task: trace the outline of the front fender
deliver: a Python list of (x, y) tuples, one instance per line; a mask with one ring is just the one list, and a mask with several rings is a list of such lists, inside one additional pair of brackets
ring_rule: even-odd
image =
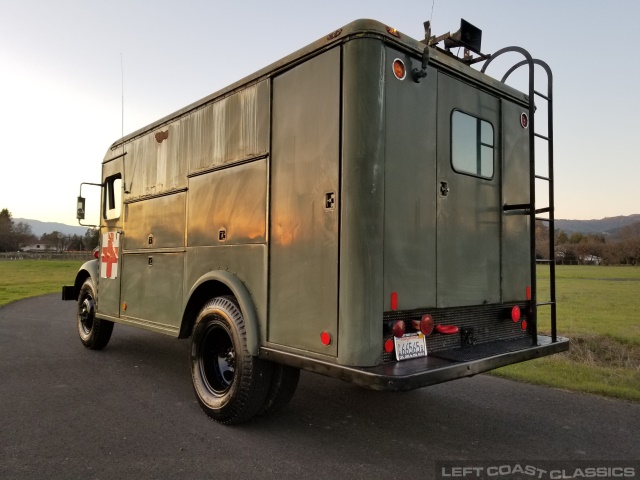
[(187, 298), (188, 298), (183, 314), (183, 321), (195, 292), (203, 285), (208, 282), (220, 283), (226, 286), (232, 293), (238, 302), (244, 318), (246, 335), (247, 349), (251, 355), (257, 356), (259, 352), (259, 324), (253, 300), (244, 283), (235, 275), (227, 271), (218, 270), (209, 272), (200, 277), (190, 290)]
[(62, 300), (77, 300), (82, 286), (86, 279), (90, 277), (96, 286), (99, 273), (99, 263), (97, 259), (93, 259), (84, 263), (79, 269), (74, 282), (74, 286), (62, 286)]

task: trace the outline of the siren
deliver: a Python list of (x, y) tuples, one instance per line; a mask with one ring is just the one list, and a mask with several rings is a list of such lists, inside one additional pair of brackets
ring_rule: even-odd
[(463, 19), (461, 19), (460, 29), (444, 39), (445, 48), (448, 49), (461, 46), (477, 54), (481, 55), (481, 48), (482, 30)]

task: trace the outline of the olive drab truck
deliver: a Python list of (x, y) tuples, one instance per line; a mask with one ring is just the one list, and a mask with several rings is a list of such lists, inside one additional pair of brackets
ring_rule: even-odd
[[(282, 408), (295, 392), (301, 368), (377, 390), (408, 390), (472, 375), (498, 367), (567, 350), (570, 342), (556, 335), (554, 256), (538, 267), (550, 269), (550, 298), (537, 298), (535, 222), (544, 220), (553, 232), (553, 144), (551, 71), (547, 65), (519, 47), (509, 47), (488, 56), (480, 52), (481, 31), (464, 20), (458, 32), (432, 37), (427, 21), (425, 39), (420, 42), (377, 21), (357, 20), (265, 68), (112, 144), (102, 162), (99, 258), (82, 265), (73, 285), (63, 287), (63, 299), (77, 301), (77, 327), (84, 346), (99, 350), (107, 345), (115, 322), (190, 340), (191, 370), (196, 399), (209, 416), (228, 425)], [(511, 51), (519, 61), (498, 80), (484, 73), (495, 58)], [(529, 71), (529, 90), (522, 92), (505, 84), (513, 70)], [(536, 143), (542, 142), (548, 165), (543, 175), (536, 171)], [(538, 332), (538, 310), (544, 309), (552, 324), (549, 334)], [(547, 87), (536, 90), (534, 70), (547, 74)], [(549, 104), (543, 119), (533, 117), (537, 102)], [(548, 196), (536, 199), (536, 183), (548, 184)], [(77, 217), (84, 219), (85, 200), (81, 187)], [(547, 126), (545, 134), (536, 133), (534, 119)], [(452, 54), (459, 46), (465, 55)]]

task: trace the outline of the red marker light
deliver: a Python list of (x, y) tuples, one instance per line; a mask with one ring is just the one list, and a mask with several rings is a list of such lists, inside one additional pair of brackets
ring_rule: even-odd
[(320, 338), (322, 343), (324, 346), (328, 346), (331, 345), (331, 340), (332, 342), (331, 336), (328, 332), (324, 331), (321, 334)]
[(398, 296), (397, 292), (392, 292), (391, 295), (391, 310), (397, 310), (398, 306)]
[(392, 328), (392, 333), (395, 337), (400, 338), (405, 334), (406, 328), (405, 322), (401, 320), (400, 320), (396, 322), (395, 323)]
[(521, 329), (523, 330), (527, 330), (527, 327), (528, 325), (526, 320), (523, 320), (521, 323)]
[(385, 352), (389, 353), (393, 352), (394, 348), (394, 341), (391, 339), (387, 339), (384, 344), (384, 348)]
[(528, 286), (526, 288), (526, 298), (527, 300), (531, 300), (531, 288), (532, 287)]
[(521, 312), (519, 306), (515, 305), (517, 306), (513, 306), (511, 310), (511, 318), (513, 322), (517, 322), (520, 320), (521, 316)]

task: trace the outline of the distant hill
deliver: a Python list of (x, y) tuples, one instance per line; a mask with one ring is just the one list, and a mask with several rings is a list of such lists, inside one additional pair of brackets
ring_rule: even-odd
[(566, 233), (570, 233), (577, 232), (585, 234), (594, 233), (601, 233), (612, 234), (624, 227), (635, 223), (640, 222), (640, 214), (625, 216), (607, 217), (597, 220), (581, 220), (559, 219), (555, 219), (555, 230), (562, 230)]
[(87, 227), (77, 226), (73, 226), (55, 222), (44, 222), (36, 220), (20, 218), (13, 218), (14, 223), (24, 222), (30, 226), (34, 235), (40, 237), (46, 233), (52, 233), (53, 231), (57, 231), (67, 235), (77, 235), (84, 236), (87, 230)]

